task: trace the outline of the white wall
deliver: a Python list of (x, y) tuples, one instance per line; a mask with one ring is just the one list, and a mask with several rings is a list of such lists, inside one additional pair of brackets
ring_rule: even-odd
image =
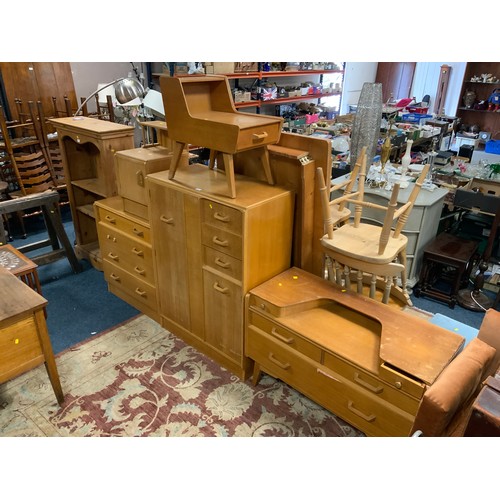
[(354, 63), (346, 62), (345, 66), (344, 81), (340, 114), (342, 115), (348, 113), (349, 109), (349, 105), (356, 105), (358, 102), (363, 83), (375, 81), (378, 63), (376, 62), (358, 62)]
[[(71, 62), (70, 64), (78, 103), (80, 103), (80, 96), (85, 98), (97, 89), (99, 83), (108, 83), (120, 77), (127, 77), (133, 70), (131, 62)], [(89, 111), (95, 111), (95, 102), (92, 98), (88, 104)], [(134, 63), (140, 72), (142, 72), (142, 63)]]
[(419, 103), (427, 93), (430, 97), (430, 113), (433, 112), (439, 81), (441, 66), (446, 65), (450, 66), (449, 80), (444, 105), (444, 114), (450, 116), (454, 116), (461, 98), (460, 94), (462, 82), (465, 72), (466, 66), (466, 62), (418, 62), (416, 66), (411, 93)]

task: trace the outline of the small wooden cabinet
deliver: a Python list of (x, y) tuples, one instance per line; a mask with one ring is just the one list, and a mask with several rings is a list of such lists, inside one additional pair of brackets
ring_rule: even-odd
[(162, 325), (244, 379), (248, 376), (249, 364), (243, 352), (243, 299), (248, 290), (289, 267), (291, 259), (294, 195), (290, 190), (242, 176), (237, 176), (238, 194), (234, 200), (226, 196), (226, 180), (224, 174), (195, 163), (177, 172), (175, 179), (169, 180), (167, 171), (147, 175), (152, 236), (156, 269), (156, 279)]
[[(466, 127), (473, 125), (478, 126), (480, 131), (490, 133), (492, 139), (499, 139), (500, 125), (500, 111), (488, 109), (488, 100), (494, 90), (500, 87), (500, 82), (493, 83), (483, 79), (482, 75), (490, 75), (493, 77), (500, 78), (500, 62), (468, 62), (466, 67), (456, 114), (461, 120), (461, 124)], [(465, 93), (470, 90), (475, 92), (476, 96), (474, 104), (469, 108), (465, 107), (464, 97)], [(482, 101), (486, 101), (486, 105), (477, 110), (475, 105)]]
[(255, 361), (254, 383), (258, 383), (262, 371), (282, 380), (370, 436), (407, 436), (411, 430), (423, 394), (459, 351), (465, 341), (463, 337), (433, 325), (424, 320), (351, 292), (345, 292), (328, 281), (297, 268), (292, 268), (249, 291), (245, 300), (246, 334), (245, 339), (246, 355)]
[(57, 130), (59, 145), (61, 150), (68, 194), (75, 231), (75, 252), (79, 258), (87, 259), (97, 268), (102, 270), (102, 261), (99, 249), (97, 230), (94, 215), (93, 203), (98, 200), (117, 195), (117, 186), (114, 162), (114, 155), (116, 151), (134, 148), (134, 127), (127, 126), (107, 121), (84, 117), (78, 119), (68, 117), (49, 120)]
[(150, 226), (148, 221), (129, 213), (124, 210), (123, 197), (116, 196), (95, 202), (95, 211), (104, 275), (110, 291), (131, 305), (159, 322), (159, 316), (157, 312), (157, 300)]

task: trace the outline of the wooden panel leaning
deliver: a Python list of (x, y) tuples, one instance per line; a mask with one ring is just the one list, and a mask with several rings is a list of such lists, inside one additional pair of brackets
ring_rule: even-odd
[(174, 141), (173, 150), (173, 159), (168, 178), (174, 178), (184, 148), (189, 144), (207, 148), (211, 151), (209, 168), (215, 168), (215, 159), (218, 158), (217, 166), (223, 165), (231, 198), (236, 198), (233, 155), (242, 151), (259, 148), (261, 152), (261, 162), (268, 184), (274, 184), (269, 162), (268, 144), (275, 144), (279, 140), (283, 119), (279, 117), (264, 116), (236, 111), (227, 78), (223, 76), (175, 78), (161, 75), (160, 83), (164, 104), (169, 137)]

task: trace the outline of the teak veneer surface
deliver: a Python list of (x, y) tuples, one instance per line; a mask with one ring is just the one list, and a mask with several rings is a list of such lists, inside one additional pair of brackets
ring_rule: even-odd
[(297, 331), (303, 332), (322, 345), (358, 363), (371, 371), (376, 371), (377, 358), (428, 384), (432, 384), (441, 372), (458, 353), (464, 342), (463, 337), (428, 322), (422, 319), (360, 295), (346, 291), (328, 281), (297, 268), (291, 268), (251, 290), (251, 295), (263, 300), (272, 305), (272, 315), (278, 318), (281, 323)]
[[(225, 173), (200, 164), (192, 164), (187, 167), (178, 170), (174, 180), (169, 180), (168, 171), (163, 171), (147, 175), (149, 179), (154, 179), (168, 183), (174, 183), (180, 188), (184, 188), (191, 195), (193, 190), (200, 195), (215, 195), (223, 198), (225, 205), (239, 207), (249, 207), (262, 202), (266, 191), (275, 195), (280, 188), (276, 186), (271, 186), (263, 182), (257, 182), (253, 179), (244, 176), (236, 175), (235, 178), (239, 186), (242, 186), (236, 199), (230, 199), (226, 197), (227, 186)], [(287, 191), (284, 187), (283, 194)]]
[(52, 124), (62, 128), (66, 128), (75, 132), (80, 132), (89, 135), (95, 134), (100, 138), (105, 138), (109, 135), (116, 133), (123, 135), (124, 130), (129, 130), (132, 135), (135, 127), (128, 126), (105, 120), (101, 120), (94, 118), (85, 117), (76, 119), (72, 117), (66, 117), (64, 118), (53, 118), (49, 120)]
[(25, 314), (27, 310), (38, 310), (42, 308), (47, 304), (47, 300), (42, 296), (26, 285), (7, 270), (0, 266), (0, 322), (9, 318), (13, 320), (18, 316)]

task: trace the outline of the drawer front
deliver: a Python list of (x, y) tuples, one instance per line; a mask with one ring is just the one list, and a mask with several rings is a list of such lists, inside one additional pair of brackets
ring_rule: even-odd
[(298, 351), (314, 361), (321, 362), (322, 351), (319, 347), (309, 342), (291, 331), (256, 313), (250, 310), (248, 318), (249, 326), (257, 329), (269, 335), (279, 342), (280, 342), (289, 347)]
[(206, 246), (203, 246), (204, 257), (203, 259), (204, 265), (223, 273), (230, 277), (238, 280), (242, 280), (242, 261)]
[(37, 329), (33, 315), (26, 318), (6, 327), (0, 328), (0, 379), (3, 374), (13, 373), (18, 366), (37, 358), (43, 356), (37, 333)]
[(238, 210), (213, 201), (202, 199), (201, 202), (202, 218), (202, 222), (206, 223), (219, 228), (242, 235), (243, 214)]
[(393, 368), (382, 363), (379, 370), (379, 374), (380, 378), (386, 381), (390, 384), (411, 395), (419, 399), (422, 397), (426, 389), (425, 383), (417, 381), (406, 376), (393, 369)]
[(340, 375), (317, 363), (312, 361), (290, 348), (252, 328), (248, 332), (246, 355), (252, 358), (261, 366), (262, 370), (292, 386), (319, 404), (356, 427), (370, 436), (408, 436), (415, 417), (378, 398), (362, 388), (358, 387)]
[(280, 137), (281, 122), (277, 122), (275, 123), (271, 123), (267, 125), (259, 126), (254, 128), (244, 129), (240, 131), (237, 144), (237, 149), (240, 150), (277, 143)]
[(379, 398), (375, 397), (369, 392), (324, 367), (318, 367), (315, 376), (328, 380), (333, 379), (335, 383), (326, 383), (321, 391), (312, 394), (313, 399), (370, 436), (408, 436), (411, 430), (415, 416)]
[(99, 217), (99, 221), (112, 227), (116, 228), (128, 235), (138, 239), (139, 240), (149, 243), (151, 242), (150, 231), (149, 227), (123, 217), (121, 217), (112, 212), (107, 210), (99, 205), (98, 209)]
[(380, 398), (413, 415), (416, 415), (419, 404), (419, 400), (403, 392), (402, 385), (399, 389), (386, 383), (378, 378), (346, 362), (340, 358), (325, 351), (324, 362), (325, 366), (360, 387), (370, 392), (376, 397)]
[(242, 260), (242, 239), (240, 235), (203, 223), (202, 226), (202, 244), (207, 246), (232, 257), (239, 260)]
[(98, 227), (99, 240), (102, 258), (111, 262), (150, 283), (154, 284), (154, 277), (152, 251), (150, 244), (140, 241), (110, 227), (106, 224), (99, 222)]
[(142, 303), (156, 310), (156, 291), (155, 287), (141, 279), (136, 277), (112, 263), (106, 260), (103, 260), (103, 270), (106, 281), (117, 288), (121, 289), (138, 300), (138, 302)]

